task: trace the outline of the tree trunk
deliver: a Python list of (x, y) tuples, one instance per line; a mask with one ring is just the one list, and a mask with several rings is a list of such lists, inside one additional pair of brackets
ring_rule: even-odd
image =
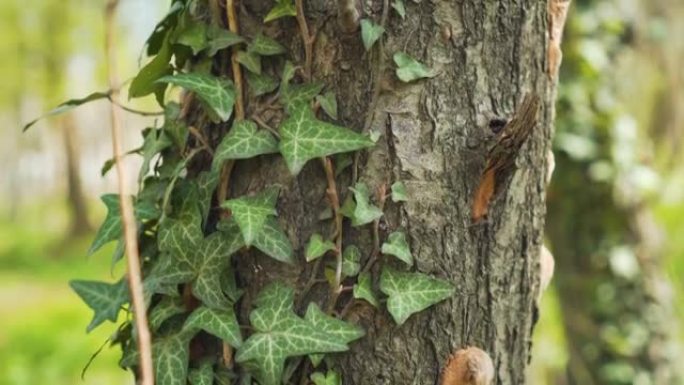
[[(396, 181), (404, 181), (410, 200), (401, 205), (388, 201), (380, 228), (381, 238), (400, 227), (406, 232), (419, 271), (450, 280), (457, 287), (455, 297), (413, 317), (398, 328), (386, 312), (361, 302), (350, 304), (350, 293), (341, 295), (337, 309), (350, 305), (345, 318), (359, 322), (368, 332), (348, 353), (333, 356), (346, 384), (436, 384), (449, 355), (468, 344), (487, 350), (495, 364), (495, 384), (524, 384), (533, 328), (536, 321), (539, 259), (544, 221), (546, 156), (552, 132), (554, 80), (547, 75), (547, 1), (434, 0), (408, 3), (404, 21), (390, 7), (382, 60), (364, 50), (359, 32), (345, 33), (337, 22), (337, 1), (307, 1), (305, 15), (316, 36), (313, 53), (313, 79), (323, 81), (338, 97), (340, 116), (337, 123), (361, 131), (370, 113), (368, 128), (382, 135), (374, 149), (361, 156), (358, 179), (367, 183), (373, 192)], [(291, 177), (281, 157), (271, 156), (256, 162), (237, 162), (230, 181), (229, 197), (240, 196), (273, 184), (281, 184), (278, 215), (299, 255), (312, 233), (330, 234), (330, 224), (317, 219), (326, 206), (326, 178), (320, 162), (309, 162), (297, 177)], [(497, 119), (510, 119), (526, 94), (536, 94), (542, 101), (536, 125), (516, 160), (517, 173), (492, 201), (487, 219), (476, 223), (471, 219), (473, 196), (485, 167), (488, 150), (494, 142)], [(281, 279), (299, 288), (301, 295), (324, 306), (328, 298), (328, 284), (316, 284), (309, 293), (301, 292), (312, 274), (311, 269), (280, 264), (254, 250), (238, 260), (238, 277), (247, 289), (242, 305), (244, 310), (264, 284)], [(391, 57), (401, 50), (432, 67), (438, 76), (408, 84), (397, 81)], [(298, 27), (293, 17), (269, 24), (265, 31), (301, 54), (292, 60), (298, 64), (306, 62)], [(255, 35), (273, 1), (244, 1), (239, 16), (242, 35)], [(363, 265), (372, 247), (370, 226), (355, 229), (345, 223), (344, 242), (364, 249)], [(379, 22), (383, 8), (382, 0), (365, 1), (362, 16)], [(354, 183), (349, 168), (336, 181), (342, 201)], [(375, 83), (382, 89), (377, 100), (372, 96)], [(228, 75), (230, 67), (224, 63), (220, 68)], [(248, 116), (254, 110), (247, 101)]]
[(87, 203), (83, 191), (80, 175), (78, 139), (74, 120), (71, 114), (66, 114), (58, 120), (63, 137), (64, 151), (66, 158), (67, 194), (67, 201), (70, 213), (70, 217), (71, 223), (69, 233), (70, 237), (80, 236), (89, 233), (92, 229), (88, 215)]

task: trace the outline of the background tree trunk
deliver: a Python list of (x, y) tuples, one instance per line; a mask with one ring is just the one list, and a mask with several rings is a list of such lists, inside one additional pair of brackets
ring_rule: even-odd
[(67, 202), (70, 212), (71, 224), (69, 232), (69, 236), (80, 236), (89, 233), (92, 229), (88, 216), (88, 212), (86, 200), (83, 190), (80, 176), (79, 147), (78, 135), (72, 114), (67, 114), (59, 119), (59, 123), (63, 138), (64, 150), (66, 161), (67, 193)]
[[(386, 312), (360, 302), (351, 305), (347, 318), (359, 322), (368, 334), (351, 348), (353, 352), (334, 356), (346, 384), (435, 384), (450, 354), (469, 344), (487, 350), (495, 363), (495, 384), (523, 384), (535, 320), (540, 248), (545, 211), (544, 203), (546, 160), (552, 131), (554, 82), (547, 74), (547, 1), (434, 0), (417, 3), (407, 2), (407, 17), (403, 21), (390, 7), (384, 51), (384, 66), (380, 67), (377, 55), (365, 52), (359, 32), (343, 33), (337, 21), (337, 1), (318, 1), (306, 3), (306, 16), (312, 30), (316, 31), (313, 59), (313, 79), (323, 81), (337, 96), (341, 116), (337, 123), (360, 131), (370, 113), (369, 128), (382, 135), (375, 148), (361, 158), (359, 178), (374, 190), (400, 180), (405, 183), (411, 200), (401, 206), (388, 201), (380, 228), (381, 237), (401, 227), (407, 234), (419, 271), (451, 280), (457, 288), (455, 297), (415, 316), (398, 328)], [(230, 181), (229, 197), (239, 196), (276, 183), (282, 186), (277, 213), (299, 256), (312, 233), (330, 234), (330, 224), (319, 220), (319, 215), (326, 207), (326, 177), (319, 162), (310, 161), (297, 177), (291, 177), (281, 157), (271, 156), (256, 162), (237, 162)], [(491, 119), (510, 119), (526, 93), (536, 94), (543, 100), (538, 122), (516, 161), (518, 170), (507, 188), (493, 200), (487, 220), (474, 225), (471, 219), (472, 195), (478, 184), (494, 135), (488, 126)], [(301, 292), (312, 273), (310, 266), (302, 272), (303, 260), (296, 268), (275, 262), (255, 250), (238, 259), (238, 276), (247, 290), (241, 304), (246, 311), (255, 294), (267, 283), (279, 279), (300, 288), (299, 296), (325, 305), (329, 292), (327, 283), (316, 284), (311, 292)], [(437, 77), (408, 84), (400, 83), (394, 73), (393, 54), (402, 50), (437, 70)], [(289, 59), (304, 64), (302, 41), (294, 17), (267, 24), (264, 32), (289, 45), (300, 56)], [(242, 35), (251, 36), (261, 29), (263, 17), (272, 6), (271, 0), (243, 2), (239, 16)], [(372, 249), (370, 227), (354, 228), (344, 224), (344, 244), (357, 244), (363, 252), (362, 265)], [(362, 17), (380, 21), (383, 1), (363, 1)], [(337, 181), (342, 201), (354, 183), (348, 168)], [(204, 130), (216, 141), (225, 128), (203, 126)], [(372, 95), (375, 81), (383, 88), (376, 104)], [(341, 296), (337, 309), (349, 304), (350, 292)], [(225, 74), (231, 73), (225, 60), (216, 67)], [(247, 117), (255, 110), (249, 102)]]

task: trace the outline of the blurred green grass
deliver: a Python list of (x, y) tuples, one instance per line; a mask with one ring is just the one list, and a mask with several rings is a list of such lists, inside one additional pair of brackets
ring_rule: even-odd
[[(32, 385), (41, 384), (62, 385), (83, 384), (90, 385), (129, 384), (133, 382), (131, 376), (117, 366), (119, 350), (105, 347), (86, 372), (84, 379), (80, 378), (82, 370), (92, 355), (117, 328), (113, 323), (106, 323), (88, 335), (84, 331), (92, 316), (91, 312), (68, 286), (68, 280), (75, 278), (113, 280), (110, 270), (111, 245), (91, 257), (85, 257), (92, 235), (65, 241), (63, 229), (67, 228), (66, 209), (61, 205), (53, 202), (19, 208), (17, 217), (12, 220), (6, 218), (0, 219), (0, 385)], [(104, 213), (97, 208), (98, 225)]]

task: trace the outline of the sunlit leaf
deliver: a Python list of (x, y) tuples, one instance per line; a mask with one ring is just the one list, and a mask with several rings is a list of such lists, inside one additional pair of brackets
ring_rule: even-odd
[(413, 257), (411, 253), (409, 245), (403, 232), (392, 232), (389, 236), (387, 241), (382, 245), (381, 252), (384, 254), (392, 255), (396, 257), (411, 267), (413, 264)]
[(240, 43), (244, 42), (244, 39), (236, 34), (227, 29), (215, 26), (211, 26), (208, 30), (208, 40), (209, 38), (208, 47), (208, 55), (214, 57), (218, 51)]
[(182, 30), (178, 36), (176, 42), (191, 48), (194, 55), (196, 55), (207, 47), (207, 24), (200, 22), (192, 22)]
[(358, 283), (354, 285), (353, 290), (353, 294), (354, 298), (358, 299), (362, 299), (374, 306), (378, 308), (379, 304), (372, 290), (372, 283), (370, 273), (365, 272), (360, 274), (358, 279)]
[(296, 8), (292, 0), (278, 0), (276, 4), (269, 12), (264, 19), (264, 24), (269, 22), (283, 17), (290, 16), (296, 16)]
[(212, 169), (217, 170), (222, 165), (223, 161), (231, 159), (248, 159), (260, 155), (278, 152), (278, 143), (271, 133), (266, 130), (259, 130), (254, 122), (250, 120), (242, 120), (234, 123), (228, 134), (224, 137), (215, 152)]
[(385, 266), (381, 275), (380, 284), (380, 288), (382, 292), (389, 296), (387, 303), (388, 310), (397, 324), (401, 325), (413, 314), (421, 311), (439, 302), (452, 296), (454, 292), (454, 286), (449, 282), (444, 280), (433, 278), (421, 273), (411, 273), (399, 272)]
[(248, 46), (248, 52), (259, 55), (264, 56), (269, 56), (281, 54), (285, 53), (286, 51), (285, 47), (283, 46), (275, 40), (262, 34), (258, 34)]
[(335, 244), (328, 240), (324, 240), (321, 235), (316, 233), (312, 235), (306, 247), (305, 257), (308, 263), (309, 262), (319, 258), (327, 252), (335, 249)]
[(394, 61), (397, 66), (396, 73), (397, 77), (403, 82), (411, 82), (423, 78), (430, 78), (438, 75), (434, 71), (405, 53), (401, 52), (396, 52), (393, 57)]
[(127, 283), (126, 279), (123, 278), (114, 284), (103, 282), (95, 281), (73, 280), (69, 283), (71, 287), (94, 312), (93, 318), (85, 331), (89, 332), (106, 320), (114, 322), (117, 320), (118, 314), (122, 306), (129, 301), (129, 296)]
[(316, 99), (320, 105), (323, 110), (332, 118), (336, 120), (338, 118), (337, 103), (335, 93), (331, 91), (327, 91), (324, 95), (320, 95), (316, 96)]
[(354, 245), (350, 245), (345, 248), (343, 254), (342, 272), (344, 276), (349, 277), (355, 276), (359, 273), (360, 269), (360, 264), (361, 252), (358, 247)]
[(383, 213), (381, 209), (370, 203), (369, 198), (370, 192), (369, 194), (368, 188), (365, 183), (359, 182), (351, 189), (354, 193), (356, 204), (354, 208), (352, 219), (352, 226), (361, 226), (372, 222), (382, 217)]
[(375, 43), (381, 37), (385, 30), (382, 26), (375, 24), (372, 20), (366, 19), (362, 19), (360, 23), (361, 25), (361, 32), (363, 44), (366, 50), (369, 51)]
[(247, 82), (250, 90), (254, 96), (259, 96), (275, 91), (278, 87), (278, 80), (268, 75), (264, 74), (257, 74), (250, 72), (246, 73)]
[(200, 329), (215, 336), (228, 343), (229, 345), (238, 348), (242, 343), (242, 338), (239, 325), (233, 309), (229, 308), (219, 310), (201, 306), (193, 311), (193, 312), (184, 323), (183, 330), (189, 331), (193, 334)]
[(278, 189), (273, 187), (253, 196), (246, 196), (226, 201), (222, 205), (222, 207), (229, 208), (241, 231), (246, 245), (250, 246), (254, 240), (258, 233), (262, 232), (268, 217), (276, 215), (275, 206), (278, 194)]
[[(104, 194), (101, 198), (107, 209), (107, 214), (102, 224), (98, 230), (88, 251), (88, 255), (92, 255), (96, 251), (101, 248), (104, 244), (120, 239), (122, 235), (122, 229), (120, 205), (120, 197), (116, 194)], [(145, 220), (154, 219), (159, 216), (160, 212), (158, 208), (143, 201), (134, 205), (135, 215), (138, 220)]]
[(261, 74), (261, 57), (257, 54), (250, 52), (243, 51), (239, 51), (236, 56), (236, 60), (251, 72), (257, 74)]
[(231, 116), (235, 98), (235, 91), (232, 82), (228, 80), (218, 78), (210, 75), (197, 73), (188, 73), (162, 77), (157, 81), (174, 84), (196, 93), (199, 97), (221, 121), (227, 121)]
[(391, 185), (391, 197), (394, 202), (406, 201), (408, 200), (408, 196), (407, 191), (405, 186), (402, 182), (398, 181)]
[(315, 385), (342, 385), (342, 379), (340, 375), (336, 371), (329, 370), (326, 375), (320, 372), (313, 373), (310, 377), (314, 384)]
[(310, 103), (322, 90), (324, 86), (324, 84), (320, 82), (316, 82), (312, 83), (308, 83), (293, 85), (289, 85), (286, 87), (281, 87), (281, 93), (280, 97), (286, 110), (291, 113), (296, 106)]
[(131, 83), (128, 90), (129, 98), (135, 98), (145, 96), (154, 93), (157, 95), (157, 100), (163, 107), (163, 95), (167, 85), (156, 82), (162, 78), (173, 73), (173, 69), (169, 63), (172, 56), (172, 50), (167, 36), (164, 38), (162, 46), (156, 56), (140, 70)]
[(395, 0), (392, 4), (392, 6), (402, 19), (405, 19), (406, 15), (406, 11), (405, 7), (404, 0)]

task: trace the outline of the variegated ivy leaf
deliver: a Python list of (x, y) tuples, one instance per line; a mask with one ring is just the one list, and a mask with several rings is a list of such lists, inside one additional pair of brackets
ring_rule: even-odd
[(314, 384), (315, 385), (342, 385), (342, 379), (340, 375), (336, 371), (329, 370), (326, 375), (320, 372), (313, 373), (310, 377)]
[(382, 35), (385, 31), (383, 27), (374, 23), (368, 19), (362, 19), (360, 23), (361, 27), (361, 32), (363, 44), (366, 50), (369, 51), (378, 39), (380, 39)]
[(272, 258), (279, 261), (290, 264), (294, 264), (295, 262), (293, 258), (293, 250), (289, 239), (280, 227), (277, 220), (273, 217), (269, 217), (264, 224), (262, 231), (255, 236), (253, 244), (256, 248)]
[(405, 234), (402, 232), (397, 231), (390, 234), (387, 241), (382, 245), (381, 252), (385, 254), (393, 255), (411, 267), (414, 263), (413, 259), (408, 242), (407, 242)]
[(386, 266), (381, 275), (380, 284), (380, 288), (382, 292), (389, 296), (387, 303), (387, 308), (397, 324), (401, 325), (413, 314), (421, 311), (452, 296), (454, 292), (454, 286), (448, 281), (431, 277), (421, 273), (409, 273), (396, 271)]
[[(316, 319), (316, 324), (297, 316), (293, 311), (293, 291), (279, 283), (274, 283), (263, 289), (255, 302), (257, 307), (250, 315), (250, 321), (256, 332), (238, 349), (236, 356), (236, 362), (241, 363), (252, 369), (256, 378), (261, 385), (280, 385), (286, 358), (293, 356), (298, 356), (315, 353), (339, 352), (348, 350), (347, 345), (353, 333), (359, 333), (356, 329), (352, 332), (349, 328), (356, 328), (341, 321), (333, 319)], [(338, 322), (344, 323), (344, 327)]]
[(292, 113), (294, 107), (301, 105), (305, 105), (309, 103), (321, 92), (325, 85), (321, 82), (306, 83), (302, 84), (290, 85), (284, 82), (284, 79), (281, 88), (281, 93), (280, 98), (287, 112)]
[(336, 97), (334, 92), (328, 90), (324, 95), (320, 95), (316, 96), (316, 99), (320, 105), (323, 110), (332, 118), (336, 120), (338, 118), (337, 105)]
[(344, 344), (348, 344), (364, 336), (365, 334), (364, 330), (358, 326), (330, 316), (326, 314), (314, 303), (310, 303), (307, 308), (307, 310), (304, 318), (312, 325), (313, 329), (327, 333), (331, 338)]
[(327, 252), (335, 249), (335, 244), (328, 240), (324, 240), (321, 235), (316, 233), (312, 235), (307, 245), (305, 255), (307, 262), (310, 262), (322, 256)]
[(212, 169), (216, 171), (222, 165), (223, 161), (231, 159), (248, 159), (260, 155), (278, 152), (278, 143), (271, 133), (266, 130), (259, 130), (254, 122), (250, 120), (243, 120), (235, 122), (230, 131), (222, 140), (215, 152)]
[(182, 30), (178, 36), (176, 41), (177, 43), (191, 48), (194, 55), (196, 55), (207, 47), (207, 24), (200, 22), (192, 22)]
[(188, 375), (188, 379), (191, 385), (213, 385), (214, 381), (214, 372), (212, 362), (208, 360), (203, 360), (200, 364), (199, 368), (191, 369)]
[(186, 385), (188, 369), (189, 355), (189, 341), (190, 337), (188, 333), (180, 332), (167, 336), (155, 338), (153, 345), (154, 364), (156, 383), (160, 385)]
[(212, 197), (219, 181), (219, 173), (217, 172), (204, 171), (200, 173), (197, 179), (197, 184), (198, 204), (203, 221), (206, 220), (211, 204)]
[(356, 202), (353, 213), (352, 220), (352, 226), (361, 226), (372, 222), (382, 217), (383, 213), (381, 209), (370, 203), (369, 198), (370, 193), (366, 184), (359, 181), (352, 190), (354, 193), (355, 202)]
[(407, 191), (405, 186), (402, 182), (398, 181), (391, 185), (391, 197), (394, 202), (406, 201), (408, 200), (408, 196)]
[(345, 277), (350, 277), (355, 276), (359, 273), (360, 269), (360, 263), (361, 253), (358, 247), (354, 245), (350, 245), (344, 249), (343, 256), (342, 268), (342, 272)]
[(289, 82), (291, 81), (295, 74), (295, 67), (292, 62), (288, 60), (289, 61), (286, 61), (284, 66), (283, 69), (281, 77), (281, 92), (285, 92), (285, 90), (289, 88)]
[[(122, 227), (120, 207), (120, 199), (118, 194), (105, 194), (100, 198), (107, 208), (107, 214), (103, 223), (96, 234), (94, 239), (88, 251), (88, 255), (91, 255), (105, 244), (112, 241), (120, 239), (122, 235)], [(135, 215), (138, 220), (142, 221), (155, 219), (159, 217), (160, 211), (156, 206), (145, 201), (139, 201), (134, 205)]]
[(423, 78), (430, 78), (438, 75), (434, 71), (405, 53), (401, 52), (395, 53), (393, 58), (396, 65), (397, 65), (396, 74), (401, 81), (406, 83)]
[(292, 0), (278, 0), (276, 4), (269, 12), (264, 19), (264, 24), (269, 22), (283, 17), (292, 16), (296, 16), (296, 8)]
[(85, 331), (89, 332), (106, 320), (116, 322), (119, 311), (123, 305), (129, 301), (129, 294), (126, 280), (123, 278), (117, 282), (112, 284), (104, 282), (95, 281), (73, 280), (69, 283), (71, 287), (94, 312), (93, 318)]
[(358, 279), (358, 283), (354, 285), (353, 290), (353, 294), (354, 298), (358, 299), (362, 299), (366, 301), (372, 305), (378, 308), (378, 302), (372, 290), (372, 285), (371, 276), (369, 272), (365, 272), (360, 274)]
[(210, 26), (207, 33), (209, 41), (208, 44), (209, 47), (208, 52), (208, 56), (215, 56), (218, 51), (234, 45), (240, 43), (244, 42), (244, 39), (236, 34), (227, 29), (216, 26)]
[(226, 342), (231, 346), (237, 348), (243, 343), (239, 325), (233, 309), (229, 308), (220, 310), (209, 308), (205, 306), (201, 306), (193, 311), (184, 324), (183, 329), (193, 335), (201, 329), (217, 337)]
[(372, 146), (374, 144), (367, 136), (359, 134), (348, 129), (318, 120), (307, 104), (300, 104), (292, 108), (290, 115), (281, 125), (280, 129), (281, 137), (279, 148), (292, 174), (297, 175), (308, 160), (337, 153), (352, 151)]
[(272, 77), (265, 74), (256, 74), (251, 72), (247, 72), (246, 76), (250, 91), (255, 96), (259, 96), (275, 91), (278, 87), (278, 80)]
[(226, 298), (221, 288), (220, 276), (230, 262), (230, 256), (242, 247), (243, 243), (238, 234), (229, 238), (224, 233), (216, 232), (208, 237), (203, 241), (199, 250), (200, 255), (197, 270), (197, 277), (192, 287), (192, 293), (205, 304), (214, 308), (224, 308), (230, 305), (230, 300)]
[(157, 81), (174, 84), (193, 92), (204, 102), (219, 121), (226, 121), (231, 117), (235, 98), (235, 92), (234, 87), (231, 81), (225, 79), (221, 79), (211, 75), (198, 73), (188, 73), (162, 77)]
[(247, 69), (251, 72), (257, 74), (261, 74), (261, 58), (257, 53), (242, 51), (237, 52), (237, 61), (243, 65)]
[(160, 302), (156, 304), (150, 313), (149, 321), (152, 331), (156, 331), (162, 324), (166, 320), (175, 315), (181, 314), (185, 312), (185, 308), (180, 297), (173, 297), (165, 296)]
[(248, 46), (248, 52), (263, 56), (269, 56), (281, 54), (286, 52), (286, 48), (275, 40), (266, 36), (262, 34), (258, 34), (254, 39)]
[(275, 207), (279, 191), (278, 187), (272, 187), (267, 189), (259, 194), (252, 196), (246, 196), (226, 201), (221, 206), (230, 209), (242, 233), (246, 246), (251, 246), (258, 233), (262, 232), (268, 217), (277, 215)]
[(392, 6), (402, 19), (405, 19), (406, 14), (405, 3), (404, 5), (404, 0), (395, 0), (392, 4)]

